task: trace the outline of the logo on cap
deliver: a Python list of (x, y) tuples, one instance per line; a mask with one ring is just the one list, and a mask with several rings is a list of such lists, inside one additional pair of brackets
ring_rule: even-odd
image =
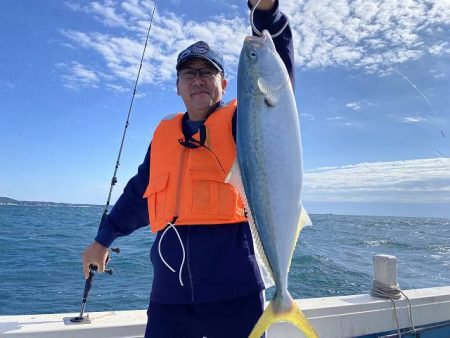
[(200, 54), (204, 54), (208, 52), (210, 50), (208, 45), (204, 42), (202, 41), (200, 41), (198, 42), (192, 46), (192, 52)]

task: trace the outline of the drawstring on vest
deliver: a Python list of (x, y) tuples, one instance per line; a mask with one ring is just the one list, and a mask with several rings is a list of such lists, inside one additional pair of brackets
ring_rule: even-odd
[(204, 125), (200, 125), (202, 126), (199, 126), (198, 131), (200, 135), (200, 141), (197, 140), (192, 137), (192, 135), (186, 135), (185, 133), (185, 140), (181, 139), (177, 141), (183, 146), (191, 149), (195, 149), (201, 147), (202, 145), (203, 147), (206, 140), (206, 128)]
[(186, 134), (184, 128), (183, 131), (185, 138), (185, 140), (181, 139), (178, 139), (178, 142), (183, 146), (190, 149), (196, 149), (202, 147), (210, 151), (213, 156), (214, 156), (222, 170), (225, 174), (227, 174), (222, 165), (222, 164), (216, 154), (209, 147), (205, 145), (206, 137), (207, 137), (206, 130), (206, 125), (203, 125), (199, 126), (198, 131), (200, 135), (200, 140), (197, 140), (192, 137), (194, 135), (190, 135)]
[(181, 286), (184, 286), (182, 279), (182, 270), (185, 262), (185, 258), (186, 256), (184, 246), (180, 236), (175, 226), (174, 220), (173, 222), (168, 222), (168, 227), (164, 230), (160, 238), (158, 245), (158, 249), (159, 255), (164, 264), (173, 272), (176, 272), (166, 261), (163, 257), (161, 251), (161, 243), (165, 234), (169, 229), (173, 229), (175, 232), (179, 240), (182, 250), (183, 255), (182, 260), (182, 261), (179, 272), (179, 281)]

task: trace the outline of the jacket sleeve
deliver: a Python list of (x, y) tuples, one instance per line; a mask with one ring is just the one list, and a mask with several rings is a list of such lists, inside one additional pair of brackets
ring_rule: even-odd
[(129, 180), (123, 192), (105, 219), (100, 225), (95, 240), (96, 241), (106, 247), (109, 247), (117, 237), (128, 235), (134, 231), (149, 224), (147, 204), (147, 200), (143, 196), (149, 181), (149, 173), (151, 145), (150, 144), (143, 163), (139, 166), (137, 174)]
[[(269, 11), (255, 10), (254, 17), (254, 24), (259, 31), (266, 29), (273, 35), (279, 32), (288, 20), (287, 16), (279, 10), (279, 1), (276, 0), (273, 8)], [(273, 39), (277, 51), (284, 63), (288, 72), (291, 82), (293, 88), (295, 88), (294, 58), (294, 49), (293, 44), (292, 33), (289, 23), (280, 35)], [(248, 1), (248, 6), (251, 10), (252, 6)], [(253, 31), (253, 35), (257, 35), (255, 31)]]

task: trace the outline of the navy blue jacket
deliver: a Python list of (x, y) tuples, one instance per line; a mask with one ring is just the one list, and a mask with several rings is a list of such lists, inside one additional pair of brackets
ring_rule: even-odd
[[(158, 232), (150, 253), (151, 260), (154, 268), (154, 276), (150, 301), (171, 304), (181, 304), (219, 301), (260, 291), (264, 286), (255, 257), (250, 229), (247, 222), (235, 224), (179, 226), (177, 228), (186, 252), (186, 261), (182, 270), (182, 279), (184, 286), (180, 285), (178, 274), (183, 256), (179, 240), (174, 230), (169, 229), (164, 236), (161, 246), (162, 255), (169, 265), (175, 269), (176, 273), (170, 271), (162, 261), (158, 252), (158, 245), (163, 231)], [(151, 144), (144, 159), (138, 169), (138, 173), (128, 182), (123, 192), (109, 214), (100, 225), (95, 240), (108, 248), (117, 237), (131, 234), (134, 230), (149, 225), (147, 202), (142, 196), (149, 182), (149, 172)], [(256, 27), (261, 31), (266, 28), (273, 34), (279, 31), (288, 19), (278, 10), (278, 0), (271, 11), (255, 11), (254, 20)], [(291, 28), (287, 26), (283, 33), (274, 39), (275, 46), (286, 66), (294, 86), (294, 60)], [(233, 131), (235, 131), (235, 120)]]

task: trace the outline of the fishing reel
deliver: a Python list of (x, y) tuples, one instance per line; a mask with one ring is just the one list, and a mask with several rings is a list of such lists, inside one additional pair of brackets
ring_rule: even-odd
[[(93, 284), (93, 279), (98, 269), (97, 265), (91, 264), (89, 266), (89, 276), (86, 280), (83, 294), (83, 298), (82, 302), (79, 316), (70, 318), (70, 322), (75, 323), (90, 323), (89, 315), (85, 316), (84, 317), (84, 313), (87, 301), (88, 296)], [(112, 268), (104, 269), (104, 273), (111, 275), (115, 272)], [(116, 253), (120, 253), (120, 248), (111, 248), (110, 251)], [(109, 261), (110, 255), (109, 253), (105, 262), (105, 266)]]

